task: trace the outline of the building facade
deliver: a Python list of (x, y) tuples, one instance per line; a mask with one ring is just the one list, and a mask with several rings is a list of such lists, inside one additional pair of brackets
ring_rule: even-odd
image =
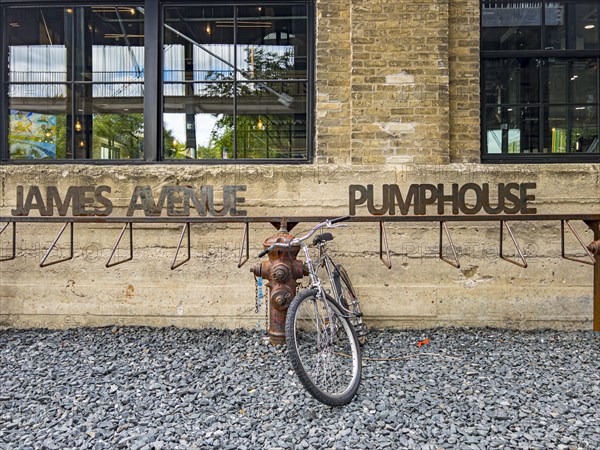
[[(353, 213), (363, 216), (379, 214), (390, 185), (406, 196), (412, 185), (427, 186), (423, 200), (432, 199), (434, 187), (447, 193), (464, 188), (464, 209), (473, 214), (482, 194), (500, 211), (503, 187), (518, 185), (529, 189), (529, 213), (600, 214), (600, 98), (600, 7), (595, 1), (361, 1), (357, 0), (251, 1), (40, 2), (0, 0), (1, 15), (0, 216), (186, 216), (334, 216), (348, 214), (354, 187), (372, 185), (372, 205), (365, 201)], [(76, 226), (75, 258), (43, 269), (38, 263), (61, 226), (56, 223), (27, 223), (17, 226), (17, 258), (0, 263), (0, 325), (21, 327), (132, 324), (199, 326), (255, 326), (263, 317), (255, 314), (255, 281), (246, 268), (236, 269), (243, 228), (238, 224), (193, 225), (191, 261), (173, 271), (169, 267), (182, 228), (161, 223), (136, 227), (133, 260), (119, 266), (104, 268), (121, 226), (97, 222)], [(390, 271), (379, 262), (378, 223), (358, 223), (337, 233), (336, 248), (362, 296), (367, 322), (383, 326), (485, 325), (489, 326), (587, 328), (592, 321), (592, 267), (562, 259), (558, 223), (517, 221), (511, 226), (529, 262), (526, 270), (498, 259), (498, 223), (450, 223), (461, 264), (460, 270), (439, 261), (436, 214), (463, 214), (452, 205), (430, 202), (422, 213), (433, 216), (431, 222), (395, 223), (386, 227), (394, 264)], [(257, 250), (274, 229), (268, 224), (251, 226), (250, 245)], [(164, 188), (192, 189), (201, 200), (186, 209), (185, 191), (171, 200)], [(586, 243), (594, 237), (584, 224), (573, 224)], [(3, 256), (11, 252), (10, 236), (5, 232), (0, 243)], [(572, 235), (566, 251), (583, 252)], [(225, 204), (232, 187), (236, 187), (237, 204)], [(383, 211), (386, 215), (415, 214), (414, 205), (406, 211)], [(56, 251), (68, 253), (68, 244), (60, 241)], [(152, 197), (152, 211), (140, 200)]]

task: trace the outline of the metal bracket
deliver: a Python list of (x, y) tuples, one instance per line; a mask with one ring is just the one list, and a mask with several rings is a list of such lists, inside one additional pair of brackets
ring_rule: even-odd
[[(190, 227), (191, 229), (190, 223), (185, 223), (181, 233), (176, 252), (171, 266), (171, 271), (179, 267), (191, 259), (191, 238), (190, 233), (191, 235)], [(180, 251), (181, 246), (183, 238), (187, 229), (187, 258), (176, 264), (177, 257)]]
[[(379, 240), (380, 240), (379, 252), (379, 256), (382, 263), (389, 269), (393, 268), (392, 267), (390, 250), (385, 223), (386, 222), (381, 221), (380, 224)], [(383, 259), (383, 245), (385, 241), (385, 245), (387, 260)]]
[[(249, 223), (246, 223), (244, 228), (244, 232), (241, 245), (240, 246), (240, 251), (239, 253), (238, 266), (236, 267), (241, 268), (249, 259)], [(245, 245), (246, 255), (245, 259), (242, 260), (243, 253), (244, 251), (244, 243)]]
[[(16, 222), (12, 222), (13, 229), (12, 234), (12, 255), (9, 257), (0, 259), (0, 262), (12, 260), (16, 258)], [(0, 235), (4, 232), (11, 222), (7, 222), (5, 226), (0, 230)]]
[[(74, 253), (74, 222), (66, 222), (46, 252), (39, 264), (40, 267), (45, 267), (67, 261), (73, 259)], [(69, 257), (53, 261), (46, 263), (46, 261), (52, 251), (55, 247), (58, 241), (62, 235), (67, 226), (71, 225), (70, 226), (70, 252)]]
[[(112, 251), (106, 264), (106, 267), (112, 267), (125, 262), (129, 261), (133, 259), (133, 232), (132, 223), (128, 221), (123, 227), (120, 234), (118, 239), (113, 247)], [(129, 226), (130, 253), (130, 257), (113, 263), (111, 261), (122, 238), (125, 232), (125, 230)]]
[[(460, 262), (447, 225), (445, 221), (440, 221), (439, 240), (439, 259), (447, 263), (456, 268), (460, 268)], [(442, 229), (444, 230), (446, 235), (454, 257), (454, 261), (444, 257), (443, 254), (443, 236)]]
[[(593, 265), (597, 262), (595, 258), (587, 247), (583, 242), (577, 232), (573, 229), (568, 220), (561, 220), (561, 254), (562, 258), (573, 261), (589, 265)], [(574, 235), (581, 245), (585, 251), (590, 260), (585, 260), (576, 258), (565, 254), (565, 242), (564, 235), (565, 230), (564, 225), (565, 223)]]
[[(500, 258), (516, 265), (523, 268), (527, 268), (527, 263), (525, 258), (519, 246), (509, 225), (507, 221), (500, 221), (500, 232), (499, 255)], [(522, 262), (516, 261), (503, 256), (503, 227), (505, 226), (516, 248), (520, 258)]]

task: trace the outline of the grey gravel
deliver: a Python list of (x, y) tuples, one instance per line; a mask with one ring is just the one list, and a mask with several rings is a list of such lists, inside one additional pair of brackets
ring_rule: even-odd
[[(439, 329), (412, 331), (370, 331), (364, 351), (363, 381), (355, 401), (343, 408), (330, 408), (315, 401), (302, 389), (282, 349), (266, 345), (262, 331), (186, 330), (171, 328), (111, 327), (60, 331), (38, 330), (0, 330), (0, 449), (176, 449), (201, 448), (248, 449), (338, 449), (423, 448), (497, 449), (508, 448), (555, 449), (600, 448), (600, 337), (590, 332), (567, 332), (547, 331), (524, 332), (490, 329)], [(428, 338), (430, 343), (418, 348), (418, 341)]]

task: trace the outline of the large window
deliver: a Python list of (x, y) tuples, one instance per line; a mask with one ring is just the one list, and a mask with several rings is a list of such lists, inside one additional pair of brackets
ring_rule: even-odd
[(144, 2), (91, 4), (73, 1), (56, 6), (0, 0), (2, 11), (2, 92), (0, 158), (13, 161), (52, 160), (224, 161), (309, 161), (311, 144), (311, 88), (312, 3), (308, 1), (269, 2), (181, 2), (148, 0)]
[(5, 7), (4, 22), (7, 62), (7, 80), (3, 91), (7, 96), (5, 109), (8, 157), (12, 159), (138, 159), (143, 156), (144, 21), (135, 5), (122, 6), (24, 7)]
[(597, 1), (524, 2), (482, 1), (481, 63), (482, 77), (482, 144), (484, 161), (573, 161), (598, 160), (600, 152), (599, 136), (600, 120), (599, 108), (600, 72), (599, 6)]

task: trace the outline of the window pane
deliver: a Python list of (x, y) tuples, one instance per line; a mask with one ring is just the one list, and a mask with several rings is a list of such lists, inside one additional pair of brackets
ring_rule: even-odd
[(555, 107), (546, 108), (544, 116), (544, 127), (545, 131), (543, 153), (566, 153), (568, 144), (568, 119), (567, 112), (568, 108), (564, 107)]
[(238, 63), (244, 79), (283, 79), (288, 78), (305, 79), (307, 72), (307, 10), (305, 6), (279, 6), (262, 6), (242, 7), (238, 8), (237, 31), (237, 38), (240, 54)]
[(488, 154), (501, 153), (534, 153), (538, 152), (539, 142), (539, 108), (527, 107), (508, 107), (504, 108), (496, 107), (486, 109), (486, 146)]
[(541, 14), (542, 8), (540, 3), (531, 2), (525, 3), (508, 3), (497, 1), (484, 1), (482, 5), (482, 50), (516, 50), (541, 49)]
[(306, 83), (245, 83), (240, 85), (240, 96), (238, 102), (237, 158), (306, 158)]
[(598, 43), (598, 4), (593, 2), (585, 3), (573, 3), (553, 2), (547, 4), (545, 10), (546, 36), (546, 49), (569, 49), (586, 50), (599, 48)]
[(569, 62), (566, 60), (562, 60), (551, 58), (543, 63), (543, 69), (545, 84), (544, 99), (550, 103), (564, 103), (568, 102), (569, 70)]
[(11, 159), (57, 159), (71, 157), (67, 150), (67, 113), (70, 109), (66, 85), (11, 85), (9, 89), (9, 101), (8, 135), (9, 155)]
[(232, 80), (236, 59), (234, 43), (233, 16), (233, 7), (191, 6), (189, 7), (165, 8), (164, 43), (164, 81), (201, 80)]
[(544, 116), (545, 129), (544, 144), (544, 152), (559, 153), (599, 153), (597, 121), (598, 113), (598, 108), (596, 105), (592, 106), (582, 106), (569, 107), (563, 106), (551, 106), (546, 109)]
[(74, 33), (75, 39), (73, 47), (76, 64), (74, 76), (76, 80), (87, 80), (113, 82), (126, 81), (143, 81), (144, 73), (144, 15), (135, 6), (95, 6), (90, 8), (85, 7), (72, 8), (73, 24), (78, 32)]
[(100, 85), (82, 84), (75, 87), (75, 113), (72, 128), (75, 159), (140, 159), (143, 155), (143, 98), (141, 94), (142, 85), (128, 84), (104, 84)]
[(557, 2), (545, 5), (545, 50), (552, 50), (565, 49), (567, 45), (566, 42), (566, 30), (565, 26), (566, 6)]
[(600, 47), (598, 43), (598, 2), (591, 3), (577, 4), (569, 5), (568, 36), (569, 48), (580, 50), (598, 49)]
[[(121, 112), (115, 109), (100, 113), (95, 113), (92, 117), (92, 132), (90, 136), (92, 140), (92, 157), (95, 159), (141, 159), (143, 156), (143, 112), (136, 112), (126, 109)], [(134, 110), (141, 110), (141, 104)], [(76, 141), (81, 146), (81, 140)]]
[(9, 93), (10, 127), (9, 136), (11, 157), (89, 159), (140, 158), (142, 154), (143, 126), (144, 37), (142, 10), (131, 6), (47, 7), (8, 7), (6, 18), (8, 40)]
[(486, 103), (491, 104), (520, 103), (533, 103), (539, 101), (539, 89), (538, 72), (539, 60), (536, 59), (514, 58), (508, 59), (497, 59), (484, 61)]
[(571, 103), (596, 103), (598, 100), (598, 92), (597, 79), (598, 73), (597, 66), (598, 68), (597, 59), (573, 62), (572, 67), (570, 80), (571, 98)]
[(14, 82), (63, 82), (67, 80), (67, 50), (64, 37), (65, 22), (64, 20), (65, 12), (64, 8), (37, 8), (7, 8), (5, 27), (7, 32), (9, 81)]
[(570, 151), (580, 153), (599, 153), (598, 136), (598, 106), (577, 106), (571, 109), (572, 119), (572, 125), (570, 145)]
[[(207, 158), (211, 159), (264, 158), (307, 158), (306, 124), (307, 116), (307, 45), (308, 9), (306, 5), (288, 4), (263, 6), (199, 6), (171, 7), (165, 8), (164, 58), (164, 158)], [(302, 82), (283, 82), (291, 79), (296, 79)]]
[[(129, 83), (125, 84), (81, 85), (77, 87), (79, 94), (77, 98), (77, 113), (74, 127), (76, 152), (79, 158), (108, 159), (139, 159), (143, 157), (143, 100), (142, 91), (143, 85)], [(93, 94), (92, 98), (87, 97), (91, 88)]]
[(223, 83), (181, 83), (173, 85), (168, 84), (164, 87), (169, 91), (181, 93), (184, 97), (176, 95), (170, 96), (165, 95), (163, 123), (164, 129), (164, 159), (217, 159), (233, 157), (233, 82)]
[(59, 82), (70, 80), (103, 81), (109, 82), (122, 81), (143, 81), (144, 52), (143, 47), (143, 14), (132, 6), (99, 6), (66, 8), (54, 7), (8, 8), (7, 12), (9, 55), (9, 80), (16, 82), (40, 81)]

